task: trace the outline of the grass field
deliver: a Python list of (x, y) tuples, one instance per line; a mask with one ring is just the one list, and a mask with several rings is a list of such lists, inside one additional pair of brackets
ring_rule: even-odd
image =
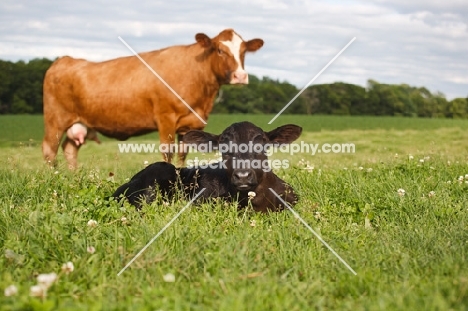
[[(301, 199), (294, 208), (357, 273), (353, 274), (289, 212), (258, 215), (247, 210), (239, 214), (234, 206), (226, 206), (221, 202), (188, 208), (120, 277), (119, 272), (187, 202), (175, 200), (166, 204), (146, 206), (142, 212), (137, 212), (130, 206), (106, 205), (105, 197), (144, 166), (144, 161), (159, 161), (159, 154), (123, 154), (118, 152), (117, 140), (103, 139), (101, 146), (89, 141), (79, 153), (79, 171), (69, 173), (60, 152), (58, 169), (49, 169), (43, 165), (40, 150), (43, 128), (41, 116), (1, 116), (0, 122), (0, 290), (15, 284), (18, 294), (11, 296), (0, 295), (0, 310), (468, 310), (468, 121), (359, 117), (283, 116), (267, 127), (272, 116), (234, 115), (211, 115), (206, 131), (218, 132), (234, 121), (250, 120), (267, 130), (291, 122), (305, 128), (300, 140), (310, 143), (354, 143), (357, 151), (352, 154), (298, 154), (285, 156), (292, 166), (276, 173), (295, 188)], [(30, 288), (38, 283), (38, 274), (57, 272), (58, 278), (43, 297), (30, 297)], [(130, 142), (156, 142), (157, 134), (133, 138)], [(75, 269), (67, 274), (61, 266), (71, 261)], [(190, 158), (215, 155), (190, 154)], [(96, 220), (97, 226), (88, 226), (89, 220)]]

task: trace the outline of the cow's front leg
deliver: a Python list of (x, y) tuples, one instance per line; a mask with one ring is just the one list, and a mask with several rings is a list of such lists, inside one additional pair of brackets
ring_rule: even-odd
[(178, 166), (184, 166), (186, 157), (188, 152), (189, 151), (184, 148), (188, 146), (184, 146), (183, 139), (184, 134), (178, 134)]
[(163, 156), (163, 160), (166, 162), (171, 163), (173, 157), (175, 146), (175, 131), (173, 130), (160, 130), (160, 147), (159, 149)]
[(65, 157), (67, 161), (69, 169), (73, 170), (77, 168), (77, 157), (78, 151), (80, 147), (72, 140), (67, 137), (63, 142), (62, 144), (62, 148), (64, 152)]

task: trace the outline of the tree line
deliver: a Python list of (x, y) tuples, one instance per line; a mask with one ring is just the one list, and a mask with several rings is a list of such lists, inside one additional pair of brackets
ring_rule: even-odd
[[(458, 98), (448, 101), (443, 93), (437, 92), (433, 93), (423, 87), (415, 87), (404, 84), (383, 84), (370, 79), (366, 87), (340, 82), (310, 86), (283, 112), (287, 114), (344, 115), (406, 116), (411, 117), (446, 118), (468, 118), (468, 98)], [(32, 60), (28, 62), (21, 61), (13, 62), (0, 60), (0, 114), (42, 114), (42, 86), (45, 73), (53, 61), (45, 58)], [(250, 74), (248, 86), (228, 85), (222, 87), (214, 104), (213, 113), (255, 113), (276, 114), (301, 90), (287, 82), (282, 82), (267, 77), (259, 78)]]

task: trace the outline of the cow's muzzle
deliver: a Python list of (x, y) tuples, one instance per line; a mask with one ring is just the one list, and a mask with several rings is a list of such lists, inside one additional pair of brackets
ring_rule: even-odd
[(256, 176), (254, 171), (250, 169), (237, 169), (233, 171), (233, 173), (231, 179), (232, 184), (240, 191), (246, 191), (254, 189), (258, 184)]
[(242, 70), (236, 70), (238, 71), (234, 71), (231, 75), (230, 84), (248, 84), (248, 75), (246, 71)]

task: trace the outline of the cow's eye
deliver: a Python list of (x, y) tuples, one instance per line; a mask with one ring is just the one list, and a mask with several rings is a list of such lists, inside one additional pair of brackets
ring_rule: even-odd
[(218, 49), (218, 53), (221, 57), (224, 53), (219, 47)]

